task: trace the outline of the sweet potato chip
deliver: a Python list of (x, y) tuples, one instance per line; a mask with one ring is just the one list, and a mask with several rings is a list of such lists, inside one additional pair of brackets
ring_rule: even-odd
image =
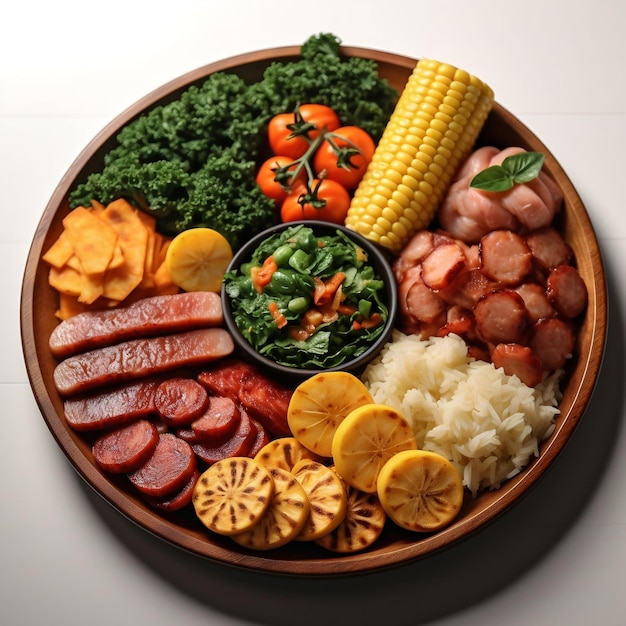
[(51, 267), (49, 273), (49, 284), (58, 291), (63, 294), (70, 295), (78, 297), (81, 292), (83, 284), (83, 276), (80, 272), (69, 266), (61, 268)]
[(113, 307), (152, 295), (180, 292), (179, 288), (172, 283), (165, 261), (166, 250), (171, 240), (156, 231), (156, 220), (151, 216), (135, 208), (129, 202), (119, 199), (106, 206), (94, 201), (89, 208), (80, 207), (70, 212), (63, 221), (64, 230), (41, 258), (50, 266), (49, 284), (59, 292), (59, 306), (55, 316), (62, 320), (84, 311)]
[(74, 254), (74, 249), (65, 229), (42, 257), (43, 260), (50, 265), (59, 269), (63, 267)]
[(108, 205), (100, 216), (117, 234), (119, 242), (124, 258), (124, 263), (118, 267), (106, 272), (103, 296), (122, 301), (141, 283), (144, 272), (148, 241), (147, 231), (137, 209), (124, 200), (116, 200)]
[(75, 253), (79, 259), (85, 272), (89, 274), (98, 274), (104, 272), (113, 257), (118, 237), (115, 230), (102, 221), (95, 213), (83, 207), (77, 207), (64, 218), (63, 225)]

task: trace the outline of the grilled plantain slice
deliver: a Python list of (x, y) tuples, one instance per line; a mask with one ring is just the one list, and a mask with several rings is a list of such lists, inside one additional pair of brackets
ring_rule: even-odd
[(376, 492), (378, 474), (385, 463), (395, 454), (404, 450), (417, 448), (417, 443), (410, 425), (400, 412), (392, 407), (381, 404), (369, 404), (353, 410), (338, 427), (332, 442), (332, 454), (336, 471), (350, 485), (365, 492), (372, 493)]
[(241, 546), (257, 550), (268, 550), (280, 547), (292, 540), (299, 534), (307, 519), (310, 511), (310, 505), (307, 495), (302, 486), (291, 472), (280, 468), (271, 468), (269, 470), (275, 485), (275, 492), (268, 508), (258, 523), (245, 532), (232, 535), (232, 539)]
[(387, 517), (376, 493), (366, 493), (348, 486), (347, 491), (347, 512), (342, 522), (332, 531), (316, 540), (317, 544), (330, 551), (340, 553), (351, 553), (366, 549), (376, 541), (383, 531)]
[(300, 533), (294, 538), (299, 541), (311, 541), (319, 538), (335, 529), (343, 520), (347, 512), (347, 494), (343, 482), (335, 471), (315, 460), (303, 459), (294, 466), (292, 472), (303, 487), (308, 496), (311, 507), (310, 513), (306, 522)]
[(288, 406), (288, 424), (292, 433), (300, 443), (313, 452), (323, 457), (330, 457), (332, 441), (337, 427), (352, 410), (363, 405), (373, 403), (371, 395), (361, 380), (348, 372), (336, 371), (334, 372), (321, 372), (305, 380), (295, 389)]
[(464, 492), (461, 475), (455, 466), (446, 458), (436, 453), (422, 450), (411, 450), (399, 453), (389, 460), (381, 470), (378, 480), (377, 492), (382, 505), (390, 519), (403, 528), (418, 532), (431, 532), (441, 529), (453, 521), (463, 504)]
[(282, 437), (271, 441), (261, 448), (254, 457), (256, 461), (269, 468), (276, 467), (291, 471), (298, 461), (305, 459), (322, 461), (322, 457), (320, 457), (305, 447), (294, 437)]
[(223, 535), (232, 535), (246, 531), (257, 524), (270, 505), (275, 492), (274, 480), (268, 469), (249, 457), (230, 457), (215, 463), (202, 473), (195, 486), (192, 501), (197, 516), (208, 529)]

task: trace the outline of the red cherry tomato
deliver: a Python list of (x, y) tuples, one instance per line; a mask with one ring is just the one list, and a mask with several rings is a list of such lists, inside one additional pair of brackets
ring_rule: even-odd
[(313, 140), (318, 136), (322, 129), (334, 130), (340, 126), (339, 118), (333, 109), (324, 105), (316, 104), (303, 104), (295, 112), (278, 114), (271, 119), (268, 125), (268, 139), (272, 153), (288, 156), (295, 160), (304, 154)]
[(259, 168), (256, 177), (256, 182), (260, 187), (264, 195), (274, 200), (277, 206), (280, 207), (285, 198), (295, 189), (298, 184), (304, 184), (306, 177), (305, 169), (301, 169), (295, 181), (291, 175), (282, 181), (276, 177), (282, 172), (293, 172), (297, 166), (291, 158), (283, 155), (277, 155), (266, 160)]
[(327, 179), (316, 179), (312, 181), (311, 190), (307, 192), (306, 187), (300, 187), (294, 190), (284, 201), (281, 208), (281, 221), (288, 222), (307, 220), (320, 220), (340, 224), (344, 223), (350, 203), (350, 195), (344, 187), (335, 181)]
[(316, 172), (343, 185), (346, 189), (351, 190), (356, 188), (374, 154), (375, 144), (370, 135), (364, 130), (356, 126), (345, 126), (335, 130), (329, 138), (324, 141), (316, 152), (313, 163)]

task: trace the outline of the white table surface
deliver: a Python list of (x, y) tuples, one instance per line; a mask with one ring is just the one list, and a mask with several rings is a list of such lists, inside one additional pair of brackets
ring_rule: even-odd
[[(251, 624), (528, 625), (601, 623), (608, 626), (626, 624), (626, 434), (624, 430), (624, 359), (626, 236), (624, 194), (626, 127), (626, 13), (625, 4), (608, 0), (527, 0), (521, 4), (489, 0), (428, 2), (418, 0), (289, 2), (273, 0), (210, 0), (73, 2), (68, 0), (11, 3), (1, 0), (0, 29), (0, 253), (6, 289), (1, 310), (0, 403), (3, 427), (0, 451), (0, 623), (6, 626), (57, 624), (184, 626)], [(298, 44), (317, 32), (335, 32), (346, 45), (377, 48), (414, 57), (426, 56), (462, 66), (492, 84), (498, 101), (516, 115), (541, 138), (566, 170), (587, 207), (603, 250), (610, 290), (609, 341), (596, 393), (578, 430), (545, 479), (520, 503), (474, 537), (437, 556), (375, 575), (333, 580), (286, 579), (235, 570), (188, 555), (131, 524), (84, 485), (54, 441), (38, 411), (25, 373), (19, 335), (19, 301), (23, 267), (31, 239), (48, 199), (73, 159), (102, 127), (133, 102), (170, 79), (215, 60), (261, 48)]]

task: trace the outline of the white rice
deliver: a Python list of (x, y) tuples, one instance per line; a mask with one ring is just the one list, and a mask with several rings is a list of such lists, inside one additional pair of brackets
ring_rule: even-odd
[(555, 372), (535, 388), (528, 387), (515, 376), (509, 376), (489, 363), (468, 356), (466, 343), (457, 335), (424, 339), (396, 331), (391, 340), (364, 372), (363, 379), (375, 402), (392, 406), (401, 412), (412, 425), (419, 447), (439, 453), (453, 462), (462, 474), (464, 484), (474, 496), (480, 491), (496, 489), (505, 481), (517, 474), (538, 454), (539, 443), (553, 432), (560, 397), (559, 380), (562, 372)]

